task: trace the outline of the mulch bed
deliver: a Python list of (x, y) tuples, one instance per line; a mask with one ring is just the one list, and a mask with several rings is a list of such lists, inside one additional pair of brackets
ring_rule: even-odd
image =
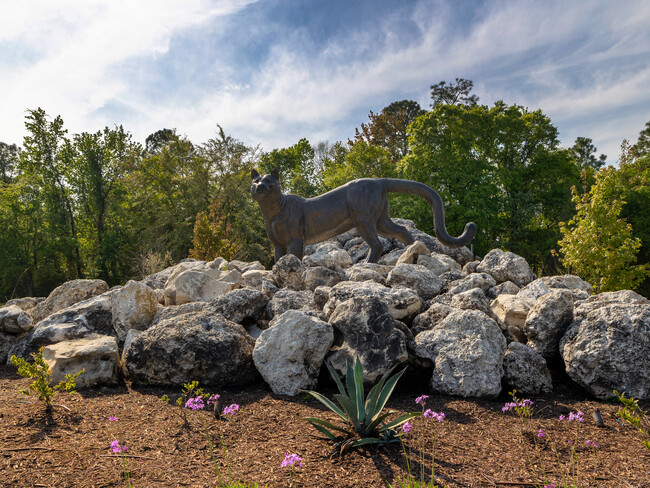
[[(159, 398), (164, 394), (175, 397), (180, 390), (168, 388), (133, 388), (126, 385), (58, 396), (54, 401), (67, 407), (55, 406), (51, 415), (46, 415), (42, 405), (24, 402), (35, 399), (18, 393), (30, 382), (15, 375), (13, 366), (0, 366), (0, 487), (125, 487), (121, 456), (111, 453), (110, 442), (116, 439), (128, 448), (126, 459), (133, 487), (214, 487), (218, 483), (208, 444), (208, 435), (214, 444), (217, 462), (225, 478), (228, 474), (223, 452), (219, 448), (219, 438), (222, 434), (233, 474), (245, 482), (272, 487), (289, 487), (289, 468), (280, 467), (287, 451), (303, 458), (303, 467), (292, 470), (294, 487), (386, 487), (388, 482), (394, 486), (408, 471), (400, 443), (377, 449), (357, 449), (342, 456), (332, 456), (332, 444), (316, 438), (320, 435), (302, 419), (311, 415), (335, 422), (337, 417), (312, 398), (277, 396), (263, 382), (246, 389), (208, 390), (220, 394), (226, 404), (239, 403), (240, 411), (222, 422), (206, 411), (188, 411), (189, 427), (183, 428), (177, 407), (164, 404)], [(405, 440), (406, 449), (411, 451), (411, 471), (419, 477), (421, 445), (431, 446), (429, 427), (433, 426), (435, 442), (435, 482), (442, 487), (537, 487), (541, 478), (559, 485), (569, 465), (572, 450), (566, 441), (573, 439), (579, 426), (575, 447), (579, 466), (578, 486), (650, 488), (650, 451), (644, 448), (634, 430), (617, 422), (618, 405), (592, 400), (585, 392), (558, 375), (554, 394), (535, 398), (535, 416), (525, 427), (514, 415), (500, 411), (505, 402), (510, 400), (505, 392), (496, 400), (470, 399), (431, 394), (426, 407), (447, 414), (443, 423), (425, 424), (425, 418), (417, 418)], [(425, 378), (404, 377), (387, 406), (400, 413), (419, 410), (413, 399), (428, 391)], [(586, 414), (584, 424), (559, 422), (558, 415), (580, 410)], [(599, 429), (590, 415), (598, 408), (606, 426)], [(430, 447), (423, 452), (427, 479), (431, 468)], [(330, 384), (318, 389), (331, 398), (334, 390)], [(585, 443), (587, 439), (597, 443), (596, 455)], [(540, 428), (547, 433), (543, 438), (535, 436)], [(647, 401), (641, 406), (650, 409)]]

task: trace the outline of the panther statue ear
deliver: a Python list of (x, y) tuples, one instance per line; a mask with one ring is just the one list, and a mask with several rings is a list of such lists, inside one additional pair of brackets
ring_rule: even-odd
[(271, 172), (271, 174), (275, 179), (279, 181), (279, 170), (276, 168), (274, 168)]
[(254, 180), (257, 178), (259, 178), (259, 173), (254, 169), (252, 169), (251, 172), (251, 179)]

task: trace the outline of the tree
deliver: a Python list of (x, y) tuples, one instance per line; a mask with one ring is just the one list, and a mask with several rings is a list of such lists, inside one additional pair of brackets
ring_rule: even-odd
[(592, 139), (583, 137), (577, 137), (575, 143), (570, 149), (571, 154), (582, 169), (591, 168), (595, 170), (599, 170), (605, 165), (607, 158), (606, 154), (601, 154), (597, 159), (595, 155), (598, 149), (593, 144)]
[[(476, 251), (481, 255), (494, 247), (502, 247), (527, 257), (531, 263), (540, 267), (552, 267), (550, 252), (559, 237), (558, 222), (571, 216), (571, 199), (570, 188), (579, 181), (579, 170), (567, 151), (558, 147), (557, 130), (540, 110), (532, 111), (516, 105), (509, 106), (499, 101), (492, 106), (439, 104), (409, 126), (411, 153), (401, 161), (399, 166), (402, 176), (427, 184), (440, 193), (445, 203), (447, 223), (451, 233), (458, 235), (467, 221), (477, 222), (479, 229), (475, 242)], [(405, 198), (394, 205), (425, 231), (432, 232), (431, 212), (426, 203), (417, 199)]]
[(643, 281), (650, 273), (650, 269), (647, 264), (636, 264), (636, 256), (641, 245), (641, 240), (632, 236), (632, 226), (619, 216), (625, 202), (622, 197), (626, 190), (615, 168), (609, 167), (599, 171), (596, 176), (596, 181), (589, 193), (581, 196), (573, 188), (573, 200), (576, 205), (576, 215), (565, 224), (561, 224), (562, 238), (559, 242), (562, 262), (571, 271), (576, 273), (591, 284), (597, 292), (614, 291), (627, 288), (632, 289)]
[(479, 100), (478, 96), (469, 94), (473, 88), (473, 81), (460, 78), (456, 78), (454, 82), (447, 84), (447, 81), (441, 81), (437, 84), (431, 86), (431, 96), (432, 100), (431, 107), (435, 107), (439, 105), (458, 105), (475, 106)]
[(220, 210), (219, 205), (213, 199), (207, 212), (201, 212), (197, 215), (194, 227), (193, 246), (189, 253), (189, 257), (197, 259), (211, 261), (218, 257), (222, 257), (227, 260), (232, 260), (240, 246), (231, 240), (231, 227), (224, 223), (226, 219), (220, 215)]
[(145, 141), (145, 154), (154, 154), (159, 152), (163, 146), (171, 142), (178, 141), (180, 137), (177, 135), (175, 130), (164, 128), (153, 133), (148, 136)]
[(322, 177), (322, 182), (324, 190), (330, 190), (350, 181), (358, 178), (371, 177), (390, 177), (395, 175), (391, 155), (387, 149), (374, 145), (369, 144), (362, 140), (360, 140), (350, 147), (348, 151), (340, 151), (337, 156), (327, 164), (323, 170)]
[(274, 169), (278, 169), (280, 174), (280, 183), (284, 192), (296, 194), (305, 197), (312, 197), (318, 194), (319, 183), (316, 177), (315, 153), (308, 140), (304, 138), (299, 140), (296, 144), (287, 148), (275, 149), (269, 153), (265, 153), (261, 156), (258, 164), (262, 173), (269, 173)]
[(383, 109), (380, 114), (376, 114), (371, 111), (369, 115), (370, 122), (362, 124), (360, 129), (355, 129), (355, 136), (354, 141), (349, 141), (350, 145), (362, 141), (367, 144), (381, 147), (390, 151), (394, 164), (407, 154), (409, 150), (407, 129), (408, 125), (425, 112), (416, 101), (408, 100), (403, 100), (392, 103)]
[(645, 123), (645, 128), (640, 132), (639, 137), (637, 141), (631, 149), (632, 153), (635, 157), (642, 157), (650, 154), (650, 121)]
[(10, 145), (0, 141), (0, 182), (9, 183), (12, 181), (19, 157), (20, 151), (18, 147), (14, 144)]

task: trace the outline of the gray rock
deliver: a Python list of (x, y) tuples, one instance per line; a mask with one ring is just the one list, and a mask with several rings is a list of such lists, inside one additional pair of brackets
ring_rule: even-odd
[(575, 381), (597, 398), (603, 399), (612, 395), (614, 390), (625, 392), (628, 396), (640, 400), (650, 400), (650, 304), (647, 300), (643, 303), (612, 301), (627, 294), (617, 292), (618, 297), (610, 296), (602, 298), (603, 304), (599, 307), (591, 307), (594, 302), (578, 307), (579, 311), (576, 315), (580, 317), (570, 326), (560, 343), (560, 348), (568, 375)]
[(143, 283), (153, 289), (164, 289), (166, 283), (172, 273), (175, 269), (177, 265), (173, 265), (168, 267), (161, 271), (149, 275), (142, 280), (142, 284)]
[(96, 335), (107, 335), (112, 336), (116, 335), (112, 322), (111, 291), (104, 294), (88, 299), (52, 314), (35, 325), (33, 329), (13, 346), (8, 353), (9, 356), (14, 355), (27, 358), (41, 347), (60, 342), (74, 340)]
[(550, 289), (542, 279), (537, 279), (520, 289), (520, 291), (516, 293), (518, 297), (537, 301), (536, 300), (549, 293)]
[(527, 344), (548, 361), (552, 361), (559, 357), (559, 342), (568, 327), (573, 321), (573, 299), (571, 291), (555, 289), (540, 298), (529, 312), (524, 325), (524, 332), (528, 340)]
[(303, 258), (304, 265), (309, 267), (320, 266), (338, 271), (349, 267), (353, 264), (349, 254), (332, 242), (326, 242), (319, 246), (314, 253), (307, 255)]
[(385, 254), (379, 259), (378, 264), (390, 266), (395, 266), (401, 255), (405, 252), (405, 248), (399, 248), (391, 251)]
[(162, 321), (190, 313), (208, 312), (212, 312), (213, 308), (210, 303), (204, 302), (191, 302), (180, 305), (173, 305), (165, 307), (159, 309), (151, 325), (152, 326)]
[(262, 290), (262, 282), (265, 280), (272, 280), (272, 271), (255, 269), (245, 271), (242, 275), (242, 285)]
[(14, 305), (27, 312), (31, 311), (37, 305), (46, 299), (45, 297), (25, 297), (21, 298), (10, 299), (6, 302), (4, 306), (9, 306)]
[(441, 291), (447, 292), (452, 284), (453, 283), (464, 279), (469, 276), (459, 270), (452, 270), (447, 272), (446, 272), (439, 276), (443, 285), (443, 290)]
[(510, 281), (521, 287), (526, 285), (536, 278), (530, 267), (524, 258), (511, 252), (505, 252), (499, 249), (493, 249), (486, 255), (477, 267), (477, 271), (487, 273), (493, 276), (498, 283)]
[(143, 283), (130, 280), (125, 286), (113, 292), (111, 302), (113, 326), (119, 340), (123, 341), (129, 329), (145, 330), (152, 322), (157, 312), (158, 302), (156, 294), (153, 289)]
[(422, 309), (422, 303), (417, 293), (411, 289), (405, 288), (389, 288), (373, 281), (357, 282), (351, 282), (345, 281), (336, 285), (331, 289), (328, 301), (322, 309), (325, 314), (328, 318), (337, 306), (341, 303), (353, 297), (366, 296), (373, 296), (377, 297), (386, 304), (393, 318), (398, 319), (415, 316)]
[(341, 303), (336, 307), (329, 320), (336, 332), (342, 336), (342, 342), (333, 347), (327, 361), (339, 374), (345, 374), (348, 363), (352, 363), (358, 355), (363, 368), (363, 374), (364, 382), (374, 383), (384, 374), (393, 367), (405, 362), (408, 358), (407, 347), (407, 335), (401, 329), (405, 326), (393, 318), (385, 303), (377, 297), (371, 296), (357, 296)]
[(33, 327), (33, 323), (31, 315), (16, 305), (6, 305), (0, 309), (0, 334), (6, 334), (19, 335), (30, 331)]
[(358, 263), (345, 270), (345, 281), (354, 281), (361, 282), (370, 280), (386, 285), (386, 279), (392, 268), (391, 266), (376, 264), (378, 263)]
[(517, 342), (511, 342), (508, 346), (503, 360), (504, 372), (503, 378), (506, 383), (523, 394), (536, 395), (544, 393), (548, 393), (552, 391), (552, 378), (546, 362), (542, 356), (528, 346)]
[(475, 260), (467, 263), (462, 267), (462, 271), (467, 274), (477, 273), (478, 271), (477, 269), (481, 262), (480, 260)]
[(258, 371), (276, 394), (295, 396), (303, 389), (310, 389), (315, 387), (323, 360), (334, 339), (333, 329), (331, 325), (299, 311), (291, 310), (273, 319), (269, 328), (261, 332), (255, 344), (253, 352), (253, 360)]
[(325, 305), (329, 299), (329, 295), (332, 287), (319, 286), (314, 291), (314, 302), (318, 310), (322, 311)]
[(396, 265), (403, 264), (416, 264), (419, 256), (422, 255), (430, 256), (430, 252), (423, 242), (415, 240), (415, 242), (406, 247), (406, 248), (397, 261)]
[(179, 305), (195, 301), (200, 301), (209, 302), (220, 296), (224, 295), (230, 291), (240, 286), (241, 282), (241, 273), (236, 270), (225, 271), (213, 269), (189, 269), (177, 275), (172, 274), (164, 289), (166, 305)]
[(320, 286), (333, 286), (343, 280), (340, 273), (331, 269), (321, 266), (316, 266), (314, 267), (309, 267), (305, 270), (303, 278), (304, 278), (305, 287), (309, 290), (313, 291)]
[(416, 335), (426, 330), (430, 330), (443, 321), (448, 315), (455, 310), (450, 306), (442, 303), (432, 303), (428, 309), (414, 318), (411, 329), (413, 334)]
[(439, 294), (442, 288), (442, 283), (436, 274), (424, 266), (419, 265), (402, 263), (395, 266), (388, 276), (387, 280), (389, 285), (394, 288), (399, 287), (405, 287), (416, 291), (423, 299), (428, 300)]
[(523, 298), (515, 295), (501, 294), (491, 302), (490, 306), (492, 311), (496, 316), (513, 335), (520, 339), (519, 342), (525, 343), (527, 340), (524, 334), (524, 328), (528, 314), (535, 305), (536, 301), (531, 299)]
[(161, 321), (135, 337), (125, 352), (126, 366), (134, 384), (161, 385), (175, 385), (179, 386), (196, 379), (203, 385), (211, 385), (216, 387), (239, 386), (249, 384), (257, 378), (257, 372), (252, 361), (252, 353), (255, 341), (242, 326), (226, 319), (218, 314), (200, 312), (180, 316)]
[(517, 295), (521, 288), (516, 285), (510, 281), (506, 281), (488, 289), (487, 296), (492, 299), (496, 299), (499, 295)]
[(64, 341), (45, 347), (43, 351), (43, 358), (52, 371), (52, 382), (55, 384), (65, 380), (65, 375), (77, 373), (83, 369), (84, 373), (79, 376), (76, 381), (76, 388), (80, 389), (92, 387), (99, 385), (112, 385), (117, 384), (118, 345), (115, 337), (99, 335), (70, 341)]
[(53, 313), (67, 308), (77, 303), (102, 294), (109, 290), (108, 285), (102, 280), (91, 280), (79, 279), (66, 282), (53, 290), (47, 298), (32, 309), (31, 315), (35, 324)]
[(297, 291), (304, 290), (304, 282), (303, 278), (304, 268), (303, 262), (298, 258), (292, 254), (283, 255), (275, 264), (272, 269), (273, 277), (276, 284), (281, 288), (286, 288)]
[(453, 295), (450, 305), (453, 308), (463, 310), (478, 310), (491, 317), (493, 313), (490, 307), (490, 302), (483, 292), (481, 288), (473, 288), (473, 289)]
[(485, 294), (492, 287), (496, 285), (495, 279), (490, 274), (484, 273), (474, 273), (465, 276), (461, 279), (452, 282), (448, 284), (449, 291), (447, 292), (449, 295), (453, 295), (467, 291), (476, 288), (480, 288)]
[(608, 305), (616, 303), (634, 305), (634, 304), (641, 305), (650, 304), (650, 301), (646, 298), (630, 290), (622, 290), (615, 292), (607, 292), (598, 294), (590, 297), (580, 302), (576, 303), (575, 316), (576, 319), (585, 317), (591, 312)]
[(243, 274), (250, 271), (264, 271), (265, 267), (258, 261), (248, 262), (236, 260), (232, 260), (225, 265), (228, 270), (238, 270)]
[(318, 310), (314, 301), (314, 293), (308, 290), (300, 291), (296, 291), (288, 289), (280, 289), (268, 303), (266, 307), (266, 313), (267, 319), (271, 320), (276, 316), (281, 315), (287, 311), (292, 310), (300, 310), (310, 315), (317, 317), (322, 317), (321, 312)]
[(230, 292), (214, 300), (210, 305), (215, 312), (222, 315), (227, 319), (239, 324), (249, 321), (256, 321), (261, 318), (269, 301), (268, 297), (258, 290), (251, 288), (242, 288)]
[(416, 347), (415, 352), (418, 357), (432, 361), (435, 366), (430, 385), (434, 390), (447, 394), (469, 397), (484, 397), (495, 398), (501, 390), (501, 380), (503, 373), (503, 359), (506, 349), (506, 340), (496, 322), (483, 313), (475, 310), (454, 311), (432, 329), (419, 333), (415, 338)]

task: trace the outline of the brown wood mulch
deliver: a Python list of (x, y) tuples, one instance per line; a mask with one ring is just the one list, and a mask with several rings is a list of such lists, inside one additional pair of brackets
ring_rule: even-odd
[[(357, 449), (340, 457), (331, 457), (332, 447), (302, 418), (313, 416), (336, 422), (337, 417), (311, 398), (275, 396), (262, 382), (247, 389), (206, 390), (220, 394), (226, 404), (237, 403), (241, 409), (225, 421), (219, 421), (208, 411), (187, 411), (190, 426), (183, 429), (177, 406), (164, 405), (159, 398), (164, 394), (177, 395), (180, 390), (168, 388), (130, 388), (126, 385), (71, 395), (57, 394), (55, 401), (68, 407), (55, 406), (51, 415), (46, 415), (42, 405), (25, 402), (35, 399), (18, 393), (29, 381), (17, 376), (11, 366), (0, 366), (0, 487), (126, 487), (122, 463), (126, 460), (133, 487), (213, 487), (219, 484), (210, 453), (207, 437), (214, 443), (216, 460), (224, 478), (228, 476), (224, 453), (218, 442), (222, 434), (232, 475), (244, 481), (274, 488), (290, 486), (290, 469), (280, 467), (286, 452), (300, 455), (304, 467), (295, 467), (291, 474), (294, 487), (386, 487), (388, 482), (395, 487), (408, 470), (400, 443), (377, 449)], [(650, 454), (632, 428), (617, 421), (618, 404), (594, 401), (581, 389), (560, 377), (553, 394), (535, 398), (535, 417), (526, 425), (500, 409), (509, 398), (505, 392), (495, 400), (467, 399), (430, 393), (427, 408), (447, 415), (443, 423), (417, 418), (405, 440), (412, 472), (419, 477), (423, 455), (427, 481), (431, 470), (431, 429), (435, 440), (435, 482), (441, 487), (533, 487), (551, 483), (558, 486), (650, 488)], [(387, 406), (398, 412), (419, 411), (413, 400), (426, 391), (426, 379), (404, 377)], [(558, 415), (580, 410), (586, 415), (583, 424), (558, 421)], [(112, 453), (109, 446), (114, 439), (128, 447), (126, 459)], [(596, 408), (601, 411), (605, 427), (597, 427), (591, 416)], [(578, 462), (578, 475), (568, 475), (573, 451)], [(318, 389), (331, 398), (335, 391), (330, 384)], [(600, 446), (595, 451), (584, 444), (587, 439)], [(575, 440), (575, 452), (567, 443)], [(540, 428), (546, 435), (537, 437)]]

